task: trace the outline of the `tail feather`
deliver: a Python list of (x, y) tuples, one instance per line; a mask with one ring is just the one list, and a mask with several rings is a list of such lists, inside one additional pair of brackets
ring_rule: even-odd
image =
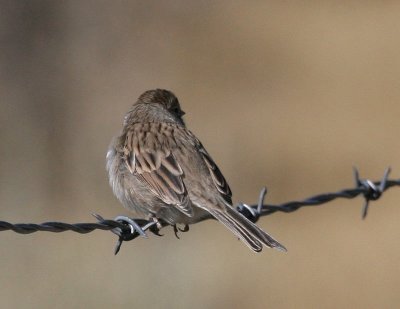
[(287, 250), (285, 247), (272, 237), (262, 230), (256, 225), (234, 209), (230, 206), (227, 205), (225, 210), (212, 210), (211, 214), (222, 223), (229, 229), (238, 237), (249, 247), (256, 252), (260, 252), (262, 249), (262, 244), (268, 247), (277, 249), (278, 250), (286, 252)]
[(213, 212), (212, 214), (222, 223), (229, 229), (238, 237), (251, 249), (256, 252), (261, 252), (262, 250), (262, 244), (237, 221), (228, 216), (225, 213), (217, 211), (219, 212)]

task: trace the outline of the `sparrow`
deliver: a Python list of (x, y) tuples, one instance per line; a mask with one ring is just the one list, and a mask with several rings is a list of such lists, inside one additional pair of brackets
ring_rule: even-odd
[(227, 228), (250, 248), (256, 252), (261, 252), (264, 246), (286, 251), (285, 247), (237, 211), (232, 205), (232, 192), (222, 173), (212, 158), (195, 135), (186, 128), (185, 122), (182, 118), (184, 114), (177, 98), (171, 91), (159, 89), (145, 91), (133, 105), (124, 118), (122, 132), (112, 140), (107, 153), (106, 162), (110, 185), (115, 195), (126, 208), (145, 218), (155, 220), (161, 220), (173, 226), (180, 224), (189, 225), (200, 221), (210, 214)]

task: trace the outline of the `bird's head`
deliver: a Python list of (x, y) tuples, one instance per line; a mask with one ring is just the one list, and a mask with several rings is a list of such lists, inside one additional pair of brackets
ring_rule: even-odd
[(153, 90), (149, 90), (143, 93), (138, 99), (137, 103), (157, 104), (161, 106), (161, 107), (177, 117), (181, 118), (185, 113), (181, 108), (178, 100), (176, 96), (170, 91), (163, 89), (157, 89)]
[(140, 95), (137, 101), (133, 105), (132, 109), (126, 116), (125, 121), (131, 122), (142, 121), (168, 121), (174, 121), (184, 125), (184, 122), (182, 118), (185, 113), (181, 108), (177, 97), (170, 91), (163, 89), (157, 89), (153, 90), (149, 90)]

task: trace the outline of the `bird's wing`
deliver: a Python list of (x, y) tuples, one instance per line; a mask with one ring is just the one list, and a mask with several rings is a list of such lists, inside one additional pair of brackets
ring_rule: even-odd
[(228, 184), (223, 175), (216, 164), (206, 150), (199, 140), (197, 139), (193, 133), (188, 130), (185, 130), (186, 132), (194, 142), (196, 147), (201, 155), (203, 160), (206, 164), (212, 178), (213, 182), (217, 189), (221, 194), (221, 196), (229, 203), (227, 204), (232, 204), (232, 193), (230, 188)]
[(174, 137), (174, 130), (176, 126), (164, 123), (135, 123), (126, 132), (125, 146), (123, 150), (125, 161), (130, 172), (147, 185), (152, 192), (165, 203), (176, 207), (183, 213), (190, 217), (193, 216), (193, 210), (182, 178), (183, 174), (183, 170), (175, 158), (172, 151), (177, 146)]

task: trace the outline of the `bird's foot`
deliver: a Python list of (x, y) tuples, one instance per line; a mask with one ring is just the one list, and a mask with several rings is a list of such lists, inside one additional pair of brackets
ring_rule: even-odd
[(189, 230), (189, 226), (188, 224), (184, 224), (184, 227), (182, 229), (177, 226), (177, 224), (176, 224), (174, 225), (173, 226), (175, 235), (177, 239), (181, 239), (180, 238), (178, 235), (179, 232), (188, 232)]
[(159, 231), (163, 226), (159, 219), (154, 216), (150, 216), (149, 219), (149, 221), (153, 221), (152, 222), (156, 227)]

